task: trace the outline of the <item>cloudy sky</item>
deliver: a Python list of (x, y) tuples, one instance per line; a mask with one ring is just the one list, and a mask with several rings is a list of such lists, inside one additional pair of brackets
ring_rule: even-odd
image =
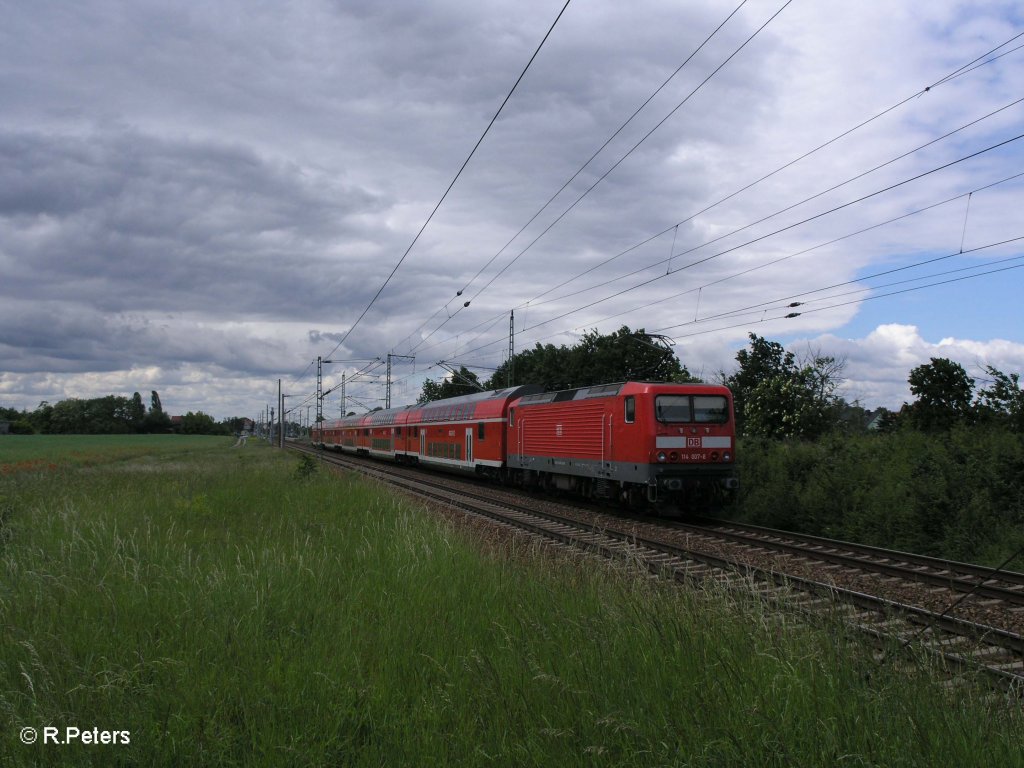
[[(909, 370), (932, 357), (952, 357), (981, 379), (984, 365), (1024, 372), (1024, 239), (1024, 48), (1024, 12), (1017, 1), (696, 0), (573, 0), (420, 238), (413, 241), (562, 9), (565, 0), (331, 0), (183, 3), (101, 0), (0, 0), (0, 405), (32, 409), (41, 401), (159, 390), (166, 411), (255, 416), (275, 400), (278, 377), (296, 404), (316, 390), (315, 357), (357, 361), (397, 354), (393, 403), (414, 401), (425, 374), (439, 378), (438, 360), (495, 367), (508, 352), (509, 311), (515, 309), (516, 349), (537, 343), (571, 344), (588, 328), (610, 333), (623, 324), (665, 334), (688, 369), (709, 378), (730, 366), (749, 333), (846, 359), (844, 394), (869, 406), (901, 404)], [(372, 408), (385, 394), (371, 376), (347, 391)], [(325, 365), (325, 388), (364, 366), (356, 362)], [(337, 391), (327, 401), (328, 416), (338, 409)]]

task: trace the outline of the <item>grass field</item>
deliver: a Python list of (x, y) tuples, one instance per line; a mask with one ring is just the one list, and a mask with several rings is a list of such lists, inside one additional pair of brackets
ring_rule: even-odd
[[(597, 567), (589, 558), (556, 556), (521, 539), (481, 538), (470, 528), (450, 524), (361, 481), (321, 471), (306, 473), (296, 458), (258, 444), (231, 450), (231, 439), (177, 445), (178, 453), (143, 443), (134, 458), (115, 445), (116, 460), (61, 464), (59, 484), (51, 471), (19, 471), (0, 478), (0, 765), (22, 765), (681, 766), (1021, 766), (1023, 720), (1019, 712), (970, 688), (948, 690), (922, 665), (879, 665), (837, 629), (812, 629), (766, 612), (761, 605), (683, 591), (624, 568)], [(71, 727), (129, 744), (42, 743), (48, 726), (64, 741)], [(36, 729), (36, 744), (21, 743), (25, 728)]]
[(164, 435), (7, 435), (0, 437), (0, 475), (8, 475), (28, 471), (47, 471), (109, 463), (142, 456), (156, 457), (198, 450), (214, 445), (231, 446), (235, 438), (221, 437)]

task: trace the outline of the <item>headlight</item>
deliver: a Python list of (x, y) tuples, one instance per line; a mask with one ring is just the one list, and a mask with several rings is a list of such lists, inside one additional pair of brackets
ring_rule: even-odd
[(662, 451), (658, 452), (657, 457), (658, 462), (665, 462), (667, 457), (666, 458), (666, 453)]

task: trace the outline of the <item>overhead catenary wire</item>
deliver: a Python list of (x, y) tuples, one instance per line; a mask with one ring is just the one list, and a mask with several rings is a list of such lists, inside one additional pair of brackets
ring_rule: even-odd
[(943, 84), (948, 81), (988, 64), (999, 59), (1024, 47), (1024, 44), (1018, 46), (990, 59), (987, 58), (1000, 49), (1021, 38), (1024, 37), (1024, 32), (1020, 32), (999, 45), (964, 65), (959, 68), (931, 86), (928, 90)]
[[(797, 257), (905, 219), (927, 212), (983, 191), (1022, 177), (1024, 171), (1002, 179), (888, 219), (856, 230), (784, 256), (750, 267), (736, 271), (705, 283), (645, 304), (640, 307), (636, 307), (604, 317), (593, 322), (597, 324), (690, 294), (701, 289), (705, 289), (770, 267)], [(958, 254), (949, 254), (877, 274), (886, 274), (953, 257)], [(964, 253), (962, 241), (960, 254)]]
[(1024, 133), (1013, 137), (932, 169), (832, 208), (732, 247), (689, 263), (672, 271), (668, 274), (660, 274), (642, 282), (549, 319), (547, 322), (563, 318), (651, 284), (676, 273), (710, 261), (714, 259), (816, 220), (923, 178), (1024, 138)]
[[(959, 74), (963, 74), (967, 71), (971, 71), (971, 69), (978, 68), (976, 67), (982, 66), (986, 63), (989, 63), (987, 62), (980, 62), (982, 63), (978, 64), (970, 69), (966, 69), (962, 67), (961, 70), (965, 70), (963, 72), (959, 72)], [(946, 77), (948, 78), (938, 82), (937, 85), (947, 81), (947, 79), (951, 78), (953, 76), (951, 75)], [(525, 330), (530, 330), (537, 327), (543, 324), (539, 324), (536, 326), (532, 326), (528, 329)], [(554, 318), (554, 319), (545, 321), (545, 323), (549, 323), (554, 321), (553, 320), (559, 318)], [(671, 270), (671, 264), (669, 267), (669, 273), (673, 272), (672, 268)], [(505, 316), (506, 314), (507, 313), (502, 313), (502, 315), (498, 318)], [(978, 57), (980, 58), (975, 60), (976, 61), (984, 57)], [(672, 255), (670, 252), (670, 257), (671, 259)], [(929, 90), (930, 89), (925, 89), (925, 91)], [(932, 87), (936, 87), (934, 86), (930, 86), (930, 88)], [(334, 348), (337, 349), (337, 348), (338, 347)], [(1007, 54), (1002, 54), (1005, 55)], [(920, 95), (922, 94), (917, 94)], [(1023, 32), (1022, 34), (1024, 34)], [(1015, 48), (1014, 50), (1016, 50)], [(1017, 138), (1019, 138), (1018, 136)], [(464, 331), (463, 333), (465, 333)], [(965, 66), (966, 68), (966, 65)], [(340, 347), (340, 344), (339, 345)]]
[(677, 334), (673, 338), (677, 340), (742, 328), (747, 329), (757, 325), (772, 321), (797, 318), (804, 314), (810, 314), (837, 308), (865, 301), (879, 299), (957, 282), (1006, 271), (1024, 268), (1024, 264), (973, 275), (939, 282), (879, 295), (866, 297), (820, 308), (815, 308), (803, 313), (792, 312), (767, 318), (768, 309), (764, 310), (764, 315), (761, 320), (745, 322), (701, 330), (681, 335)]
[[(726, 239), (781, 215), (863, 178), (881, 169), (893, 164), (1000, 113), (1024, 102), (1024, 98), (1020, 98), (921, 145), (829, 187), (799, 201), (791, 204), (761, 218), (672, 255), (667, 259), (663, 259), (606, 281), (544, 301), (536, 301), (556, 289), (550, 289), (530, 300), (531, 306), (535, 307), (581, 294), (647, 271), (652, 268), (697, 251), (705, 247)], [(704, 262), (700, 260), (692, 263), (688, 267)], [(667, 275), (679, 270), (668, 269)]]
[[(924, 88), (866, 119), (806, 152), (689, 216), (681, 221), (652, 235), (598, 264), (548, 289), (534, 297), (515, 306), (514, 310), (536, 305), (537, 300), (566, 285), (618, 259), (699, 216), (728, 201), (786, 169), (800, 162), (908, 103), (940, 86), (952, 81), (1017, 50), (1021, 45), (995, 57), (989, 58), (995, 52), (1023, 36), (1024, 32), (1018, 34)], [(448, 321), (444, 321), (412, 349), (417, 349)], [(493, 322), (488, 318), (467, 330), (472, 331)], [(506, 310), (492, 318), (494, 322), (508, 314)], [(1019, 102), (1012, 102), (1001, 109), (1005, 109)], [(671, 257), (665, 261), (671, 262)]]
[[(792, 313), (793, 308), (797, 306), (773, 307), (767, 305), (784, 302), (790, 302), (794, 299), (870, 279), (939, 261), (960, 255), (958, 252), (947, 255), (926, 259), (911, 265), (907, 265), (883, 271), (856, 279), (842, 282), (768, 301), (755, 304), (705, 317), (697, 321), (687, 321), (683, 323), (652, 329), (652, 333), (663, 333), (671, 330), (675, 339), (684, 338), (748, 326), (754, 321), (719, 327), (680, 336), (674, 331), (679, 328), (702, 324), (714, 319), (724, 319), (751, 310), (757, 309), (759, 314), (774, 311), (788, 310), (787, 314), (797, 316), (802, 313)], [(964, 252), (965, 254), (978, 252), (1024, 240), (1024, 235), (976, 247)], [(465, 351), (464, 355), (474, 354), (503, 341), (499, 339)], [(524, 334), (550, 324), (553, 320), (546, 320), (523, 329)], [(571, 331), (564, 329), (540, 338), (535, 338), (531, 340), (536, 342), (562, 335)], [(969, 269), (975, 269), (985, 265), (976, 265), (955, 269), (941, 274), (951, 274)], [(952, 280), (942, 281), (932, 285), (941, 285), (976, 276), (973, 275)], [(1024, 257), (1017, 256), (992, 262), (988, 265), (1010, 261)], [(917, 288), (894, 292), (886, 295), (895, 295), (908, 292)], [(786, 319), (784, 315), (776, 317), (766, 318), (762, 322), (769, 320)], [(990, 274), (1011, 268), (1005, 268), (1001, 270), (995, 270), (982, 274)], [(833, 307), (825, 307), (812, 310), (817, 312)], [(844, 306), (857, 301), (850, 301), (836, 306)], [(919, 277), (914, 280), (929, 279), (928, 277)], [(879, 286), (865, 290), (876, 290)]]
[[(678, 346), (680, 339), (692, 338), (697, 336), (750, 327), (777, 320), (794, 319), (803, 315), (821, 312), (867, 301), (899, 295), (929, 288), (952, 284), (972, 279), (1024, 268), (1024, 264), (1005, 266), (987, 271), (934, 282), (923, 285), (845, 301), (822, 307), (812, 307), (796, 312), (790, 307), (766, 307), (755, 312), (763, 317), (759, 320), (752, 320), (680, 334), (673, 333), (674, 346)], [(1000, 264), (1024, 259), (1024, 254), (982, 264), (960, 268), (925, 277), (915, 278), (914, 281)], [(703, 318), (696, 323), (692, 321), (678, 325), (655, 329), (652, 333), (659, 333), (681, 327), (704, 323), (713, 318)], [(974, 250), (980, 250), (1011, 242), (1024, 240), (1024, 235), (1009, 240), (982, 246)], [(864, 289), (853, 293), (864, 292), (906, 283), (907, 281), (898, 281), (893, 283)], [(768, 317), (767, 313), (772, 311), (781, 312), (789, 309), (787, 313)], [(734, 311), (714, 318), (734, 316)], [(559, 331), (550, 337), (562, 335), (566, 331)], [(474, 352), (486, 348), (489, 344), (478, 348)], [(821, 299), (839, 298), (839, 295)], [(779, 299), (772, 303), (787, 300)]]
[(401, 266), (441, 206), (497, 120), (502, 111), (513, 95), (550, 35), (572, 0), (567, 0), (513, 85), (485, 129), (436, 204), (393, 269), (354, 323), (346, 330), (341, 339), (325, 357), (329, 357), (340, 348), (370, 310)]
[[(861, 302), (894, 296), (934, 287), (951, 284), (999, 273), (1020, 269), (1024, 269), (1024, 264), (1007, 266), (973, 275), (968, 275), (887, 293), (863, 297), (834, 304), (823, 307), (811, 308), (802, 312), (791, 312), (781, 316), (770, 317), (758, 322), (768, 322), (774, 320), (789, 319), (860, 303)], [(687, 338), (732, 329), (749, 326), (754, 323), (748, 322), (729, 326), (709, 329), (681, 335), (675, 335), (676, 339)]]
[(550, 206), (553, 202), (598, 156), (683, 69), (741, 9), (748, 0), (743, 0), (686, 58), (633, 112), (544, 204), (496, 254), (492, 256), (464, 286), (460, 293), (468, 289), (480, 276), (539, 215)]
[[(442, 321), (438, 329), (443, 326), (484, 292), (529, 250), (561, 221), (600, 184), (699, 91), (774, 20), (794, 0), (787, 0), (778, 10), (742, 43), (681, 101), (611, 166), (528, 244), (506, 264), (468, 301), (452, 315)], [(417, 349), (417, 344), (410, 351)]]
[[(749, 0), (743, 0), (687, 57), (634, 111), (574, 173), (561, 186), (526, 222), (477, 272), (456, 294), (456, 298), (462, 296), (477, 279), (559, 196), (604, 150), (682, 70), (733, 17)], [(436, 311), (402, 341), (399, 346), (420, 332), (430, 321), (451, 304), (453, 298)], [(429, 334), (426, 339), (442, 327), (444, 323)], [(415, 350), (418, 345), (409, 349)], [(453, 316), (449, 313), (448, 320)]]
[[(1012, 143), (1024, 137), (1024, 133), (1012, 137), (944, 164), (836, 206), (765, 234), (687, 264), (678, 268), (667, 274), (661, 273), (641, 282), (568, 310), (536, 325), (541, 325), (556, 321), (601, 304), (662, 280), (671, 275), (709, 261), (796, 228), (900, 187)], [(658, 262), (647, 267), (655, 266), (664, 262)]]
[(475, 299), (492, 285), (496, 280), (549, 231), (556, 225), (599, 185), (609, 175), (637, 149), (672, 116), (709, 82), (774, 20), (790, 5), (793, 0), (787, 0), (782, 6), (747, 38), (720, 64), (706, 77), (681, 101), (637, 142), (618, 160), (593, 183), (561, 214), (518, 254), (489, 280), (473, 297)]
[[(810, 295), (835, 288), (852, 285), (893, 273), (962, 255), (960, 251), (914, 264), (869, 275), (777, 299), (752, 305), (742, 309), (737, 309), (706, 316), (700, 319), (654, 329), (656, 333), (704, 323), (719, 319), (730, 318), (776, 310), (801, 308), (799, 314), (809, 313), (808, 305), (814, 303), (899, 285), (940, 277), (1002, 264), (1022, 259), (1024, 256), (1018, 255), (959, 267), (928, 275), (923, 275), (874, 286), (867, 286), (850, 291), (817, 298), (805, 298)], [(966, 253), (973, 253), (1021, 241), (1024, 235), (972, 249)], [(789, 301), (783, 306), (767, 306)], [(803, 301), (792, 301), (797, 298), (804, 298)]]
[[(530, 303), (631, 252), (704, 214), (846, 137), (860, 129), (940, 86), (1019, 49), (1015, 48), (1000, 56), (975, 64), (992, 53), (1024, 35), (1024, 31), (988, 52), (948, 74), (935, 83), (920, 90), (870, 117), (742, 187), (668, 227), (646, 238), (640, 242), (566, 281), (550, 288), (526, 303)], [(933, 143), (1017, 104), (1022, 100), (1017, 100), (954, 131), (929, 143)], [(927, 146), (926, 144), (913, 151), (917, 151)], [(889, 162), (893, 162), (902, 158), (898, 157)]]

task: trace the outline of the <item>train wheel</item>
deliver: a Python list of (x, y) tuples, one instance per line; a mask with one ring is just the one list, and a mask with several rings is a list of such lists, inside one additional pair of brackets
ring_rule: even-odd
[(633, 485), (628, 485), (623, 488), (621, 496), (622, 505), (627, 509), (635, 512), (642, 511), (647, 506), (646, 491), (644, 487)]

